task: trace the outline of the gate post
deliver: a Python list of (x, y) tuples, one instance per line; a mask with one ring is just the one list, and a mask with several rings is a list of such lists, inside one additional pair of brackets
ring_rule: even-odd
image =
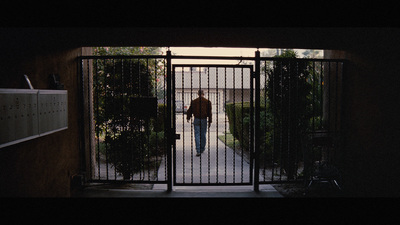
[(259, 152), (260, 148), (259, 147), (261, 143), (259, 143), (260, 138), (260, 128), (259, 130), (260, 122), (260, 52), (257, 48), (257, 50), (255, 53), (255, 107), (255, 113), (254, 134), (255, 139), (254, 141), (255, 145), (253, 146), (254, 150), (254, 162), (255, 160), (254, 167), (254, 191), (258, 192), (259, 190)]
[(172, 191), (172, 181), (173, 183), (172, 174), (172, 152), (173, 138), (170, 131), (171, 131), (172, 127), (172, 115), (172, 83), (172, 73), (171, 68), (172, 70), (171, 59), (171, 52), (168, 48), (167, 55), (167, 120), (166, 127), (167, 133), (166, 131), (168, 145), (167, 150), (167, 178), (168, 176), (167, 184), (167, 190), (168, 192)]

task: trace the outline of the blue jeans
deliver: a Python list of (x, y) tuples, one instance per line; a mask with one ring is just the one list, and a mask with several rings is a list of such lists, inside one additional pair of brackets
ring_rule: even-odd
[(206, 143), (206, 139), (207, 123), (207, 119), (204, 119), (194, 118), (194, 122), (193, 122), (195, 133), (195, 137), (196, 151), (197, 153), (201, 153), (204, 152)]

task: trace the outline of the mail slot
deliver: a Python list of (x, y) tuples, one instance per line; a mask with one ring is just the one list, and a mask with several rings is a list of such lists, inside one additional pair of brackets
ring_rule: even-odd
[(139, 118), (145, 118), (156, 117), (157, 115), (157, 98), (153, 97), (136, 97), (134, 98), (130, 98), (130, 111), (132, 116)]
[(0, 89), (0, 148), (15, 144), (67, 129), (68, 127), (68, 94), (67, 90), (12, 89)]

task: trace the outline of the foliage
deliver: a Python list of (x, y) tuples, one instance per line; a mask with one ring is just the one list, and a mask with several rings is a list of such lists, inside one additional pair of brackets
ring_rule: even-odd
[(133, 172), (140, 171), (143, 166), (143, 161), (141, 156), (146, 153), (142, 150), (145, 150), (146, 136), (143, 132), (132, 132), (129, 130), (124, 130), (105, 136), (105, 141), (109, 147), (109, 161), (113, 164), (117, 171), (123, 174), (124, 179), (128, 179), (133, 173)]
[(93, 55), (99, 56), (116, 55), (155, 55), (162, 54), (161, 49), (157, 47), (94, 47), (93, 50)]
[[(157, 74), (163, 75), (158, 60), (140, 59), (108, 59), (94, 60), (93, 65), (93, 87), (94, 117), (96, 125), (96, 137), (103, 135), (111, 164), (116, 168), (116, 170), (124, 175), (124, 179), (128, 179), (132, 174), (141, 170), (145, 165), (150, 163), (150, 158), (155, 155), (160, 155), (164, 147), (165, 139), (163, 128), (164, 128), (162, 115), (164, 115), (160, 109), (164, 105), (159, 105), (157, 118), (142, 118), (135, 116), (135, 111), (140, 109), (131, 107), (134, 98), (147, 97), (153, 97), (157, 95), (157, 83), (159, 78)], [(115, 55), (136, 54), (153, 54), (156, 48), (144, 48), (140, 47), (116, 48), (98, 47), (93, 49), (96, 55), (107, 55), (111, 54)]]
[(250, 125), (250, 102), (239, 102), (237, 103), (227, 103), (226, 106), (226, 112), (228, 117), (229, 123), (229, 128), (230, 132), (235, 138), (239, 140), (244, 149), (249, 149), (250, 141), (250, 131), (249, 133)]
[(298, 54), (291, 50), (285, 50), (281, 56), (276, 56), (277, 60), (273, 64), (272, 68), (268, 69), (268, 87), (267, 94), (270, 101), (270, 107), (267, 108), (267, 113), (270, 113), (274, 117), (273, 132), (267, 131), (266, 136), (274, 135), (273, 149), (282, 151), (274, 151), (275, 158), (283, 159), (281, 163), (286, 172), (289, 179), (293, 179), (295, 172), (295, 159), (298, 157), (297, 150), (301, 146), (301, 142), (304, 138), (305, 133), (310, 130), (310, 119), (313, 115), (312, 106), (312, 86), (310, 80), (313, 72), (309, 62), (305, 61), (294, 61)]
[[(296, 163), (296, 159), (301, 158), (301, 151), (297, 151), (302, 148), (303, 142), (306, 138), (306, 133), (314, 129), (319, 129), (323, 128), (321, 100), (322, 92), (322, 85), (321, 77), (317, 75), (322, 72), (319, 68), (312, 65), (311, 61), (296, 61), (297, 55), (293, 50), (286, 50), (280, 55), (276, 57), (272, 64), (264, 64), (263, 70), (267, 72), (268, 77), (266, 90), (263, 89), (260, 101), (261, 105), (260, 120), (260, 130), (263, 131), (259, 138), (260, 157), (265, 159), (266, 163), (280, 163), (286, 172), (289, 179), (293, 179), (295, 175)], [(248, 149), (249, 144), (250, 102), (243, 102), (243, 108), (241, 102), (226, 104), (226, 110), (229, 120), (230, 133), (238, 140), (245, 149)]]
[[(244, 149), (248, 150), (250, 146), (250, 124), (251, 120), (250, 111), (250, 106), (251, 108), (250, 102), (239, 102), (235, 103), (230, 103), (226, 104), (226, 112), (228, 117), (230, 133), (238, 140), (239, 140), (240, 144)], [(261, 113), (260, 117), (262, 121), (261, 122), (261, 130), (266, 129), (263, 127), (265, 123), (263, 119), (265, 118), (265, 104), (260, 106)], [(264, 144), (264, 140), (260, 140), (260, 143)], [(260, 137), (260, 139), (262, 138), (264, 137)]]
[[(133, 64), (134, 63), (140, 62), (142, 70), (148, 70), (150, 75), (152, 73), (152, 80), (156, 94), (157, 98), (161, 99), (165, 97), (165, 83), (164, 79), (165, 69), (165, 65), (161, 59), (150, 59), (150, 60), (142, 58), (143, 59), (127, 60), (123, 60), (125, 65), (129, 67), (129, 65), (133, 60)], [(117, 56), (124, 55), (122, 56), (133, 55), (137, 56), (144, 55), (163, 55), (161, 48), (157, 47), (93, 47), (93, 55), (98, 56), (106, 56), (113, 55)], [(113, 62), (111, 59), (107, 63), (109, 64)], [(100, 65), (104, 61), (97, 61)], [(132, 71), (138, 68), (131, 68)], [(100, 71), (103, 67), (99, 67)]]
[(240, 146), (240, 142), (235, 138), (233, 136), (231, 133), (226, 133), (222, 135), (218, 135), (218, 139), (222, 141), (225, 145), (233, 149), (234, 149), (234, 147)]
[(315, 50), (309, 49), (304, 52), (303, 53), (304, 56), (306, 57), (315, 58), (319, 56), (320, 52), (319, 50)]
[(164, 131), (165, 123), (165, 122), (167, 119), (165, 118), (167, 109), (165, 104), (158, 104), (157, 118), (151, 118), (151, 120), (152, 130), (155, 132), (160, 132)]

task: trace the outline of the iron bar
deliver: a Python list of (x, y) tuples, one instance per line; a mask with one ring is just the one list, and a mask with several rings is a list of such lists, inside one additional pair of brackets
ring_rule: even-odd
[(172, 174), (172, 156), (171, 147), (173, 144), (174, 140), (172, 140), (172, 135), (170, 134), (172, 125), (171, 122), (171, 113), (172, 101), (171, 97), (172, 87), (172, 82), (171, 78), (172, 74), (171, 72), (172, 67), (171, 60), (171, 52), (169, 49), (167, 52), (167, 116), (166, 131), (168, 143), (167, 150), (166, 148), (167, 154), (167, 164), (168, 168), (167, 169), (168, 173), (167, 182), (167, 189), (168, 191), (172, 191), (172, 181), (173, 183)]
[[(114, 105), (115, 101), (114, 97), (115, 89), (115, 61), (113, 58), (112, 62), (113, 68), (113, 74), (109, 76), (112, 77), (112, 81), (113, 81), (111, 93), (112, 99), (111, 97), (112, 101), (113, 110), (111, 111), (115, 112), (115, 103)], [(115, 125), (113, 122), (112, 126), (113, 126), (112, 128), (113, 134), (112, 134), (115, 138)], [(117, 170), (113, 170), (115, 171), (114, 176), (116, 180), (117, 178)], [(115, 157), (120, 157), (120, 155), (119, 154), (115, 154), (118, 155)]]
[(275, 153), (277, 149), (276, 146), (277, 142), (275, 141), (277, 136), (276, 134), (277, 134), (275, 113), (273, 113), (276, 109), (276, 90), (275, 77), (275, 73), (272, 73), (270, 78), (269, 78), (271, 83), (272, 83), (272, 92), (272, 98), (270, 103), (271, 105), (272, 111), (273, 129), (271, 141), (272, 141), (272, 151), (271, 155), (272, 161), (272, 174), (271, 178), (272, 182), (274, 180), (275, 166), (276, 162), (275, 161)]
[(233, 147), (233, 183), (235, 183), (235, 171), (236, 159), (235, 155), (236, 157), (235, 151), (236, 153), (236, 143), (235, 138), (236, 130), (236, 106), (235, 108), (236, 102), (236, 89), (235, 72), (235, 68), (232, 69), (233, 73), (233, 106), (234, 104), (233, 111), (233, 118), (235, 118), (234, 120), (233, 127)]
[(328, 66), (328, 70), (327, 79), (327, 97), (328, 101), (327, 106), (328, 106), (327, 113), (328, 111), (327, 118), (327, 129), (330, 130), (331, 128), (331, 110), (331, 106), (330, 108), (331, 102), (331, 96), (330, 92), (331, 88), (330, 89), (331, 83), (331, 64), (329, 61)]
[[(193, 183), (193, 126), (189, 126), (191, 127), (191, 183)], [(190, 85), (191, 90), (190, 94), (191, 98), (191, 102), (193, 98), (193, 72), (192, 67), (190, 67), (191, 83), (191, 87)], [(191, 124), (191, 121), (190, 122)]]
[(323, 84), (324, 80), (323, 75), (323, 69), (322, 60), (320, 63), (320, 69), (319, 73), (320, 79), (320, 83), (319, 85), (321, 89), (320, 94), (320, 108), (321, 106), (320, 110), (321, 114), (320, 125), (321, 129), (325, 128), (323, 126), (323, 111), (324, 113), (323, 106), (324, 105), (323, 102), (324, 102), (323, 98), (324, 88)]
[[(150, 131), (145, 131), (148, 132), (147, 137), (147, 167), (148, 180), (150, 180), (150, 146)], [(149, 78), (147, 79), (150, 79), (149, 66), (149, 58), (147, 58), (146, 61), (146, 74)], [(147, 118), (145, 122), (146, 124), (147, 122), (146, 126), (149, 127), (150, 123), (149, 118)], [(147, 87), (147, 96), (150, 97), (150, 87)], [(149, 83), (148, 85), (150, 85)], [(150, 128), (146, 128), (148, 129)]]
[[(210, 183), (210, 128), (212, 127), (208, 127), (207, 132), (208, 136), (207, 141), (208, 139), (208, 183)], [(210, 82), (208, 81), (210, 81), (209, 77), (210, 77), (209, 71), (210, 73), (210, 67), (207, 67), (207, 86), (208, 100), (212, 100), (210, 98)], [(206, 110), (208, 111), (209, 109), (207, 108)], [(212, 110), (211, 113), (212, 115)]]
[[(242, 126), (241, 133), (242, 139), (244, 139), (244, 101), (243, 96), (244, 92), (243, 79), (244, 79), (243, 72), (243, 68), (241, 68), (241, 128)], [(241, 143), (241, 147), (240, 145), (241, 151), (241, 182), (243, 182), (243, 163), (244, 145), (242, 140)]]
[(219, 183), (219, 172), (218, 174), (219, 166), (219, 155), (218, 157), (219, 148), (218, 143), (219, 143), (218, 139), (218, 135), (219, 131), (218, 132), (219, 123), (219, 119), (218, 121), (219, 115), (219, 99), (218, 82), (218, 76), (219, 76), (218, 72), (218, 68), (216, 68), (216, 91), (217, 95), (216, 118), (216, 183)]
[(337, 114), (337, 109), (338, 103), (337, 105), (338, 97), (338, 82), (339, 66), (337, 62), (336, 61), (335, 78), (335, 92), (334, 90), (335, 94), (334, 115), (335, 115), (334, 126), (335, 126), (334, 129), (335, 133), (337, 130), (338, 119)]
[[(200, 142), (199, 146), (200, 150), (199, 148), (198, 150), (196, 145), (196, 151), (199, 150), (201, 153), (201, 147), (200, 147), (202, 142), (202, 137), (201, 133), (202, 129), (202, 124), (200, 121), (200, 127), (199, 138), (200, 136), (199, 144)], [(202, 183), (202, 154), (200, 154), (200, 167), (199, 165), (200, 173), (199, 177), (200, 179), (200, 183)], [(199, 65), (199, 90), (202, 90), (201, 83), (201, 77), (202, 79), (201, 72), (201, 68)], [(202, 104), (199, 104), (200, 108), (199, 106), (199, 111), (202, 112)], [(201, 95), (198, 96), (201, 97)]]
[(266, 163), (267, 157), (267, 153), (266, 155), (267, 149), (267, 144), (266, 144), (269, 140), (268, 141), (267, 128), (267, 61), (264, 61), (264, 105), (265, 109), (264, 118), (264, 129), (263, 133), (265, 137), (264, 138), (264, 147), (263, 152), (264, 150), (263, 165), (263, 181), (265, 181), (266, 177), (265, 172), (266, 174), (266, 169), (267, 161)]
[[(172, 126), (171, 132), (170, 134), (173, 141), (173, 155), (175, 162), (176, 160), (177, 155), (176, 146), (176, 140), (175, 136), (176, 132), (176, 91), (175, 87), (176, 81), (176, 77), (175, 68), (174, 68), (172, 73), (171, 82), (171, 86), (172, 92), (171, 90), (172, 98), (172, 113), (171, 118), (172, 116), (172, 121), (171, 128)], [(173, 172), (174, 170), (176, 174), (177, 168), (177, 164), (172, 162), (173, 168)]]
[[(84, 64), (83, 60), (78, 60), (77, 82), (78, 86), (78, 90), (77, 94), (78, 98), (78, 109), (80, 113), (78, 120), (79, 124), (83, 124), (85, 120), (83, 115), (84, 115), (85, 110), (84, 109), (85, 98), (84, 87)], [(84, 173), (87, 173), (88, 169), (87, 165), (87, 161), (89, 161), (89, 165), (90, 165), (91, 159), (88, 160), (86, 154), (86, 144), (85, 131), (84, 126), (79, 126), (79, 152), (81, 160), (80, 163), (81, 168)], [(91, 174), (90, 169), (91, 171), (91, 166), (89, 166), (89, 174)]]
[(254, 191), (259, 191), (259, 163), (260, 145), (259, 141), (260, 133), (260, 84), (260, 52), (257, 50), (255, 53), (256, 58), (255, 63), (255, 87), (256, 85), (255, 94), (255, 122), (254, 126), (255, 140), (255, 144), (254, 148), (255, 154), (255, 169), (254, 176), (255, 174), (254, 185)]
[[(183, 144), (182, 148), (183, 148), (182, 154), (183, 160), (182, 164), (183, 172), (183, 183), (185, 183), (185, 149), (185, 131), (184, 127), (185, 121), (184, 115), (182, 117), (182, 139)], [(181, 81), (182, 87), (184, 87), (184, 69), (182, 66)], [(184, 88), (182, 88), (182, 108), (183, 112), (182, 113), (184, 114)]]
[[(91, 65), (89, 64), (89, 60), (87, 60), (87, 76), (87, 89), (86, 87), (87, 92), (88, 108), (89, 108), (88, 119), (89, 128), (88, 133), (92, 134), (91, 133), (93, 126), (92, 128), (92, 123), (90, 111), (91, 111), (93, 106), (92, 105), (91, 96), (90, 94), (92, 89), (90, 85), (90, 78), (89, 73), (90, 75), (90, 69)], [(92, 155), (89, 157), (90, 161), (90, 177), (91, 179), (95, 177), (95, 173), (94, 169), (96, 168), (92, 168), (93, 165), (91, 164), (94, 164), (93, 160)], [(91, 152), (94, 147), (91, 138), (91, 136), (90, 135), (89, 142), (89, 148)], [(82, 77), (82, 85), (84, 86), (84, 77)], [(82, 87), (84, 91), (86, 89), (83, 87)]]
[[(287, 83), (288, 88), (288, 92), (287, 111), (287, 151), (286, 162), (287, 166), (285, 167), (290, 171), (286, 171), (286, 173), (292, 176), (293, 171), (292, 170), (292, 163), (291, 158), (293, 153), (292, 152), (291, 139), (292, 125), (291, 121), (292, 117), (291, 112), (291, 105), (292, 90), (291, 86), (292, 80), (296, 78), (292, 76), (291, 67), (291, 63), (289, 60), (288, 69), (288, 81), (287, 79), (288, 85)], [(287, 180), (288, 180), (292, 177), (287, 176)]]
[[(156, 59), (154, 59), (154, 79), (155, 83), (154, 88), (155, 88), (154, 93), (155, 97), (158, 98), (157, 94), (158, 92), (158, 86), (157, 69), (157, 65), (158, 63)], [(154, 171), (156, 171), (158, 167), (157, 165), (158, 163), (158, 153), (159, 149), (158, 144), (158, 129), (155, 129), (155, 138), (156, 136), (155, 143), (155, 149), (156, 153), (155, 158), (156, 158), (155, 162), (156, 162), (154, 166)], [(157, 102), (157, 113), (156, 122), (157, 124), (158, 112), (159, 109), (158, 104), (158, 100)], [(158, 180), (158, 176), (156, 176), (157, 181)], [(157, 174), (157, 172), (154, 173)]]
[[(227, 111), (226, 113), (227, 93), (227, 72), (226, 74), (227, 69), (225, 65), (224, 70), (224, 89), (226, 90), (224, 90), (225, 110), (225, 118), (224, 122), (225, 128), (225, 134), (224, 136), (225, 142), (226, 144), (227, 142), (227, 122), (226, 118), (228, 117), (226, 115)], [(224, 161), (224, 172), (225, 184), (227, 181), (227, 145), (225, 144)]]
[[(164, 154), (164, 162), (168, 162), (164, 164), (164, 176), (165, 180), (168, 180), (168, 183), (172, 182), (172, 179), (168, 172), (169, 171), (168, 166), (168, 164), (169, 160), (167, 159), (168, 155), (169, 147), (170, 149), (168, 138), (168, 128), (166, 124), (164, 124), (164, 135), (163, 139), (164, 147), (164, 152), (165, 150), (167, 154)], [(164, 59), (163, 62), (163, 76), (164, 74), (163, 81), (163, 106), (164, 104), (163, 111), (163, 120), (165, 121), (169, 119), (167, 116), (168, 116), (166, 104), (166, 96), (167, 96), (166, 92), (168, 88), (166, 84), (167, 84), (166, 79), (165, 79), (167, 75), (168, 72), (166, 71), (167, 67), (166, 63), (166, 59)], [(171, 189), (169, 189), (167, 190), (172, 190), (172, 187), (171, 185)], [(165, 140), (165, 137), (167, 137), (167, 140)], [(168, 184), (168, 189), (169, 187), (169, 185)]]

